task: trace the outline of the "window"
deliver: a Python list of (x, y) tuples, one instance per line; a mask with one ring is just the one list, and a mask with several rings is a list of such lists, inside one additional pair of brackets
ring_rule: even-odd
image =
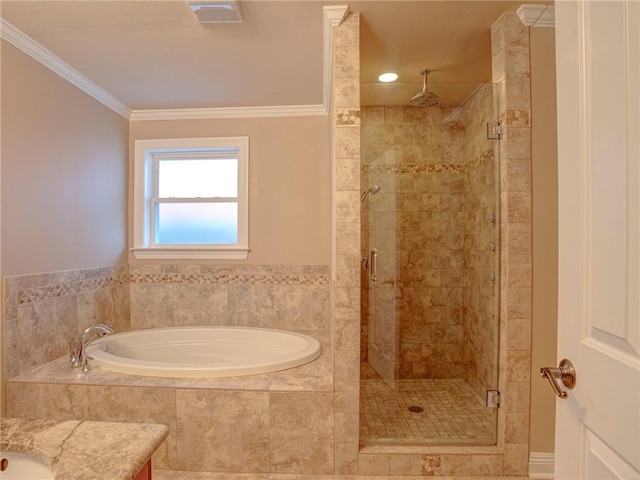
[(227, 138), (212, 138), (141, 140), (135, 141), (134, 180), (134, 242), (133, 253), (136, 258), (157, 259), (246, 259), (248, 252), (248, 137), (231, 137)]

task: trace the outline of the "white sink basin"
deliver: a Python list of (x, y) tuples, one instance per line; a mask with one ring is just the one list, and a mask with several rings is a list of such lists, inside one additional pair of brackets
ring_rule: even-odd
[(0, 480), (55, 480), (54, 472), (51, 466), (44, 461), (32, 455), (13, 452), (0, 452), (2, 463), (2, 467), (5, 471), (0, 471)]

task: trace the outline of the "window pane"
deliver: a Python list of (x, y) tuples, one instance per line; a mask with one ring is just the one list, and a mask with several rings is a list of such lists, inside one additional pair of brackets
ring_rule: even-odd
[(238, 175), (238, 160), (233, 158), (227, 159), (215, 159), (166, 160), (160, 159), (158, 163), (159, 175), (158, 196), (162, 198), (233, 197), (237, 197)]
[(238, 203), (158, 203), (156, 211), (156, 244), (236, 244), (238, 240)]

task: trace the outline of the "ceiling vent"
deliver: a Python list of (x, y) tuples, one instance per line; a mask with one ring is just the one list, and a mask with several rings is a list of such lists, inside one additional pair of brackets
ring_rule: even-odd
[(243, 21), (239, 6), (239, 2), (233, 0), (219, 1), (193, 0), (187, 0), (192, 11), (200, 23), (238, 23)]

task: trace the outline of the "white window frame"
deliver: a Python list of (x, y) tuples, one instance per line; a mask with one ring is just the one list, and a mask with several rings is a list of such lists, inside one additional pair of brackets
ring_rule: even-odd
[[(205, 138), (154, 139), (135, 140), (134, 149), (133, 208), (133, 254), (136, 259), (246, 259), (249, 251), (248, 232), (249, 147), (249, 137), (209, 137)], [(208, 153), (215, 157), (230, 151), (237, 152), (238, 162), (238, 236), (237, 243), (212, 245), (208, 244), (164, 245), (155, 244), (153, 238), (153, 198), (154, 186), (158, 179), (154, 179), (154, 157), (181, 155), (181, 158), (199, 158)]]

